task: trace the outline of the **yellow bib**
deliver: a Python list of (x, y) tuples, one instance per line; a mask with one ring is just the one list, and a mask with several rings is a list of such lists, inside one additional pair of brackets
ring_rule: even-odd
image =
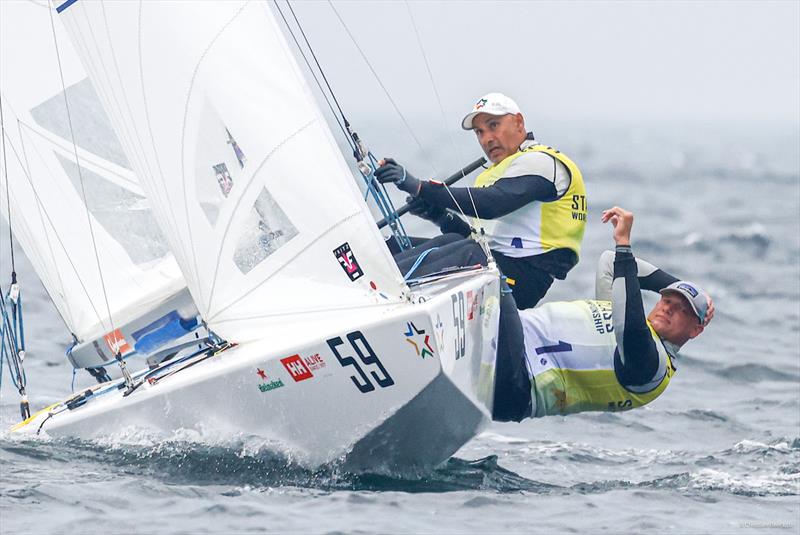
[[(508, 229), (508, 224), (500, 231), (497, 225), (486, 225), (490, 240), (494, 237), (500, 245), (498, 249), (503, 253), (503, 246), (512, 247), (513, 238), (518, 237), (525, 242), (534, 242), (531, 253), (540, 254), (554, 249), (569, 248), (578, 255), (585, 230), (587, 209), (586, 192), (581, 172), (575, 163), (559, 151), (545, 145), (537, 144), (521, 150), (483, 171), (475, 180), (475, 187), (487, 187), (501, 179), (513, 161), (528, 152), (545, 152), (563, 164), (568, 170), (571, 179), (569, 188), (560, 198), (552, 202), (532, 203), (537, 205), (532, 213), (524, 217), (538, 218), (538, 221), (527, 221), (527, 224), (517, 225), (518, 231)], [(524, 208), (498, 219), (501, 221), (505, 218), (511, 221)], [(493, 236), (493, 229), (498, 229), (497, 236)]]

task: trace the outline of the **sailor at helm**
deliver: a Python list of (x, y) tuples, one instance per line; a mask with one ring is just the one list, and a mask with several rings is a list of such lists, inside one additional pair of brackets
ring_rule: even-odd
[(532, 307), (545, 295), (555, 278), (564, 279), (570, 269), (577, 264), (586, 221), (587, 199), (581, 172), (571, 160), (559, 151), (535, 141), (532, 132), (526, 132), (523, 116), (518, 106), (511, 98), (499, 93), (490, 93), (480, 98), (462, 121), (462, 128), (474, 131), (481, 147), (492, 164), (479, 175), (472, 188), (448, 188), (440, 182), (418, 180), (392, 158), (383, 159), (375, 177), (382, 183), (391, 182), (417, 199), (412, 203), (412, 212), (439, 225), (443, 233), (455, 233), (465, 237), (470, 235), (470, 225), (450, 210), (456, 210), (474, 218), (472, 225), (475, 229), (484, 228), (496, 262), (505, 276), (520, 310)]
[[(546, 303), (534, 309), (517, 311), (509, 294), (501, 298), (500, 328), (495, 383), (493, 418), (500, 421), (519, 421), (525, 418), (569, 414), (587, 411), (623, 411), (642, 406), (662, 394), (676, 371), (675, 362), (681, 345), (701, 334), (714, 315), (713, 302), (706, 292), (692, 282), (680, 280), (633, 255), (630, 243), (633, 214), (617, 207), (603, 211), (603, 222), (612, 222), (616, 251), (607, 251), (601, 256), (596, 281), (596, 300)], [(661, 298), (649, 314), (645, 317), (641, 289), (661, 292)]]

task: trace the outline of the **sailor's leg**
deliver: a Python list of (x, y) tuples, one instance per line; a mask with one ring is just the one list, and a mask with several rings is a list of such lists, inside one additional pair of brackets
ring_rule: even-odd
[(508, 278), (508, 282), (519, 310), (533, 308), (545, 295), (554, 281), (554, 277), (547, 272), (532, 265), (524, 259), (519, 259), (506, 256), (495, 251), (494, 256), (500, 270)]
[[(464, 238), (456, 234), (447, 234), (431, 240), (432, 244), (426, 243), (423, 250), (418, 254), (400, 259), (397, 263), (402, 274), (407, 275), (419, 258), (425, 251), (429, 251), (412, 273), (412, 277), (420, 277), (441, 271), (448, 268), (473, 266), (475, 265), (487, 265), (487, 259), (485, 253), (478, 243), (473, 240)], [(452, 241), (453, 236), (457, 237), (456, 241)]]
[(394, 254), (395, 263), (399, 263), (409, 258), (416, 258), (425, 251), (435, 247), (440, 247), (464, 239), (461, 235), (451, 233), (440, 235), (430, 239), (412, 238), (413, 248)]
[[(399, 254), (403, 252), (394, 235), (392, 235), (385, 239), (385, 243), (390, 253), (394, 256)], [(416, 247), (425, 243), (431, 239), (425, 238), (409, 236), (409, 240), (411, 243), (412, 247)]]
[(507, 290), (501, 291), (497, 354), (495, 370), (495, 384), (492, 417), (495, 421), (519, 421), (532, 416), (532, 398), (531, 381), (526, 365), (523, 329), (515, 301), (511, 294)]

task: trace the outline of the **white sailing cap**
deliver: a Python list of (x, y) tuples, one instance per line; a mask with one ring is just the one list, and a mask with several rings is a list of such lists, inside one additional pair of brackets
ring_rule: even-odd
[(480, 98), (473, 107), (471, 112), (466, 115), (462, 121), (462, 128), (470, 131), (473, 127), (473, 120), (476, 115), (483, 113), (500, 116), (510, 114), (516, 114), (521, 113), (519, 107), (515, 101), (506, 95), (499, 93), (489, 93)]
[(662, 295), (671, 292), (677, 293), (683, 296), (689, 303), (693, 311), (698, 318), (700, 323), (704, 324), (708, 309), (708, 297), (705, 291), (693, 282), (687, 281), (677, 281), (659, 291)]

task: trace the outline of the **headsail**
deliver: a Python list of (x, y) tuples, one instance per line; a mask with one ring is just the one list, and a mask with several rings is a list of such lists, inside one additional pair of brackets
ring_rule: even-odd
[(399, 302), (406, 288), (300, 71), (268, 6), (259, 2), (91, 2), (70, 0), (59, 7), (60, 15), (118, 133), (130, 163), (137, 172), (204, 319), (222, 337), (237, 341), (283, 333), (295, 314), (315, 314), (329, 325), (350, 310)]
[[(149, 206), (95, 92), (58, 19), (52, 26), (50, 10), (45, 2), (0, 2), (0, 93), (3, 109), (11, 217), (15, 237), (19, 240), (69, 329), (81, 341), (95, 340), (121, 324), (144, 314), (185, 287), (183, 277), (156, 223)], [(87, 219), (87, 207), (92, 221), (101, 278)], [(71, 126), (68, 119), (65, 96), (70, 106)], [(1, 209), (7, 218), (5, 198)]]

